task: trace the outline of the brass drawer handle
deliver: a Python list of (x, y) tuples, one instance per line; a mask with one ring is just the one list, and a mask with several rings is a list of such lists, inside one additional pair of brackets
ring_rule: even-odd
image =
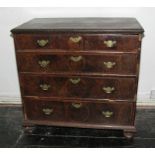
[(71, 56), (70, 59), (71, 60), (74, 62), (80, 62), (78, 61), (82, 60), (83, 57), (81, 56)]
[(41, 39), (43, 40), (37, 40), (37, 44), (41, 47), (43, 47), (47, 45), (49, 41), (47, 40)]
[(82, 80), (80, 78), (74, 79), (73, 80), (72, 78), (68, 80), (73, 84), (77, 84)]
[(113, 92), (115, 89), (114, 87), (103, 87), (102, 89), (105, 93), (109, 94)]
[(113, 115), (113, 112), (109, 111), (102, 111), (102, 115), (104, 115), (104, 117), (109, 118)]
[(116, 64), (116, 62), (112, 62), (108, 61), (110, 62), (103, 62), (106, 67), (106, 68), (110, 69), (114, 67)]
[(44, 91), (50, 90), (49, 89), (51, 86), (47, 84), (40, 84), (40, 88)]
[(38, 61), (38, 63), (42, 68), (46, 68), (50, 63), (50, 61), (48, 60), (40, 60), (42, 61)]
[(53, 113), (53, 109), (51, 108), (52, 109), (46, 108), (42, 109), (42, 110), (45, 115), (51, 115)]
[(82, 104), (83, 103), (72, 103), (72, 106), (77, 109), (81, 108)]
[(82, 37), (80, 36), (76, 36), (78, 37), (71, 37), (68, 39), (74, 43), (77, 43), (81, 41), (82, 39)]
[(104, 44), (109, 48), (111, 48), (115, 46), (117, 42), (112, 40), (106, 40), (108, 41), (104, 41)]

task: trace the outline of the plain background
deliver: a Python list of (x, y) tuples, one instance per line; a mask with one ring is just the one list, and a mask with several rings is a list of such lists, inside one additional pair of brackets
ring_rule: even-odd
[(155, 60), (154, 58), (155, 54), (154, 50), (155, 42), (155, 8), (108, 8), (104, 8), (0, 8), (0, 17), (1, 21), (0, 26), (0, 103), (8, 103), (8, 100), (13, 101), (20, 101), (20, 94), (17, 73), (15, 55), (14, 50), (13, 39), (10, 35), (10, 30), (15, 27), (33, 18), (62, 17), (133, 17), (137, 18), (145, 30), (145, 36), (143, 40), (142, 46), (141, 63), (139, 84), (138, 93), (138, 103), (141, 104), (142, 102), (147, 104), (151, 103), (155, 103), (154, 100), (150, 100), (150, 94), (151, 90), (155, 90)]

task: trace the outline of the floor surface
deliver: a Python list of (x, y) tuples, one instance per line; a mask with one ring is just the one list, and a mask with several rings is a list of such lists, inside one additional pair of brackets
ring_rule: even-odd
[(141, 109), (137, 110), (136, 123), (137, 132), (135, 135), (134, 140), (130, 142), (125, 139), (122, 135), (123, 135), (121, 131), (108, 131), (104, 130), (86, 129), (72, 128), (52, 127), (48, 127), (38, 126), (32, 129), (32, 133), (25, 133), (22, 126), (22, 116), (21, 107), (0, 107), (0, 147), (3, 148), (110, 148), (150, 148), (155, 147), (155, 109)]

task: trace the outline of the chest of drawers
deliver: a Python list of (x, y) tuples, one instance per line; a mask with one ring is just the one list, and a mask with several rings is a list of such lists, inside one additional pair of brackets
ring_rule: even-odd
[(131, 138), (135, 131), (135, 127), (134, 123), (136, 110), (136, 99), (138, 80), (142, 34), (144, 30), (134, 18), (53, 18), (48, 19), (34, 19), (12, 30), (15, 46), (20, 86), (23, 104), (24, 122), (24, 126), (39, 125), (45, 125), (103, 129), (109, 129), (124, 130), (124, 137)]

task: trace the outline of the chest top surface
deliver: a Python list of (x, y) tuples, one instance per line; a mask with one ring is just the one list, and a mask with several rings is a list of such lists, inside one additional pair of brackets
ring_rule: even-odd
[(99, 32), (106, 33), (142, 33), (145, 31), (144, 30), (137, 20), (134, 18), (35, 18), (11, 30), (12, 33), (21, 33), (26, 32), (24, 33), (39, 32), (92, 32), (101, 33)]

